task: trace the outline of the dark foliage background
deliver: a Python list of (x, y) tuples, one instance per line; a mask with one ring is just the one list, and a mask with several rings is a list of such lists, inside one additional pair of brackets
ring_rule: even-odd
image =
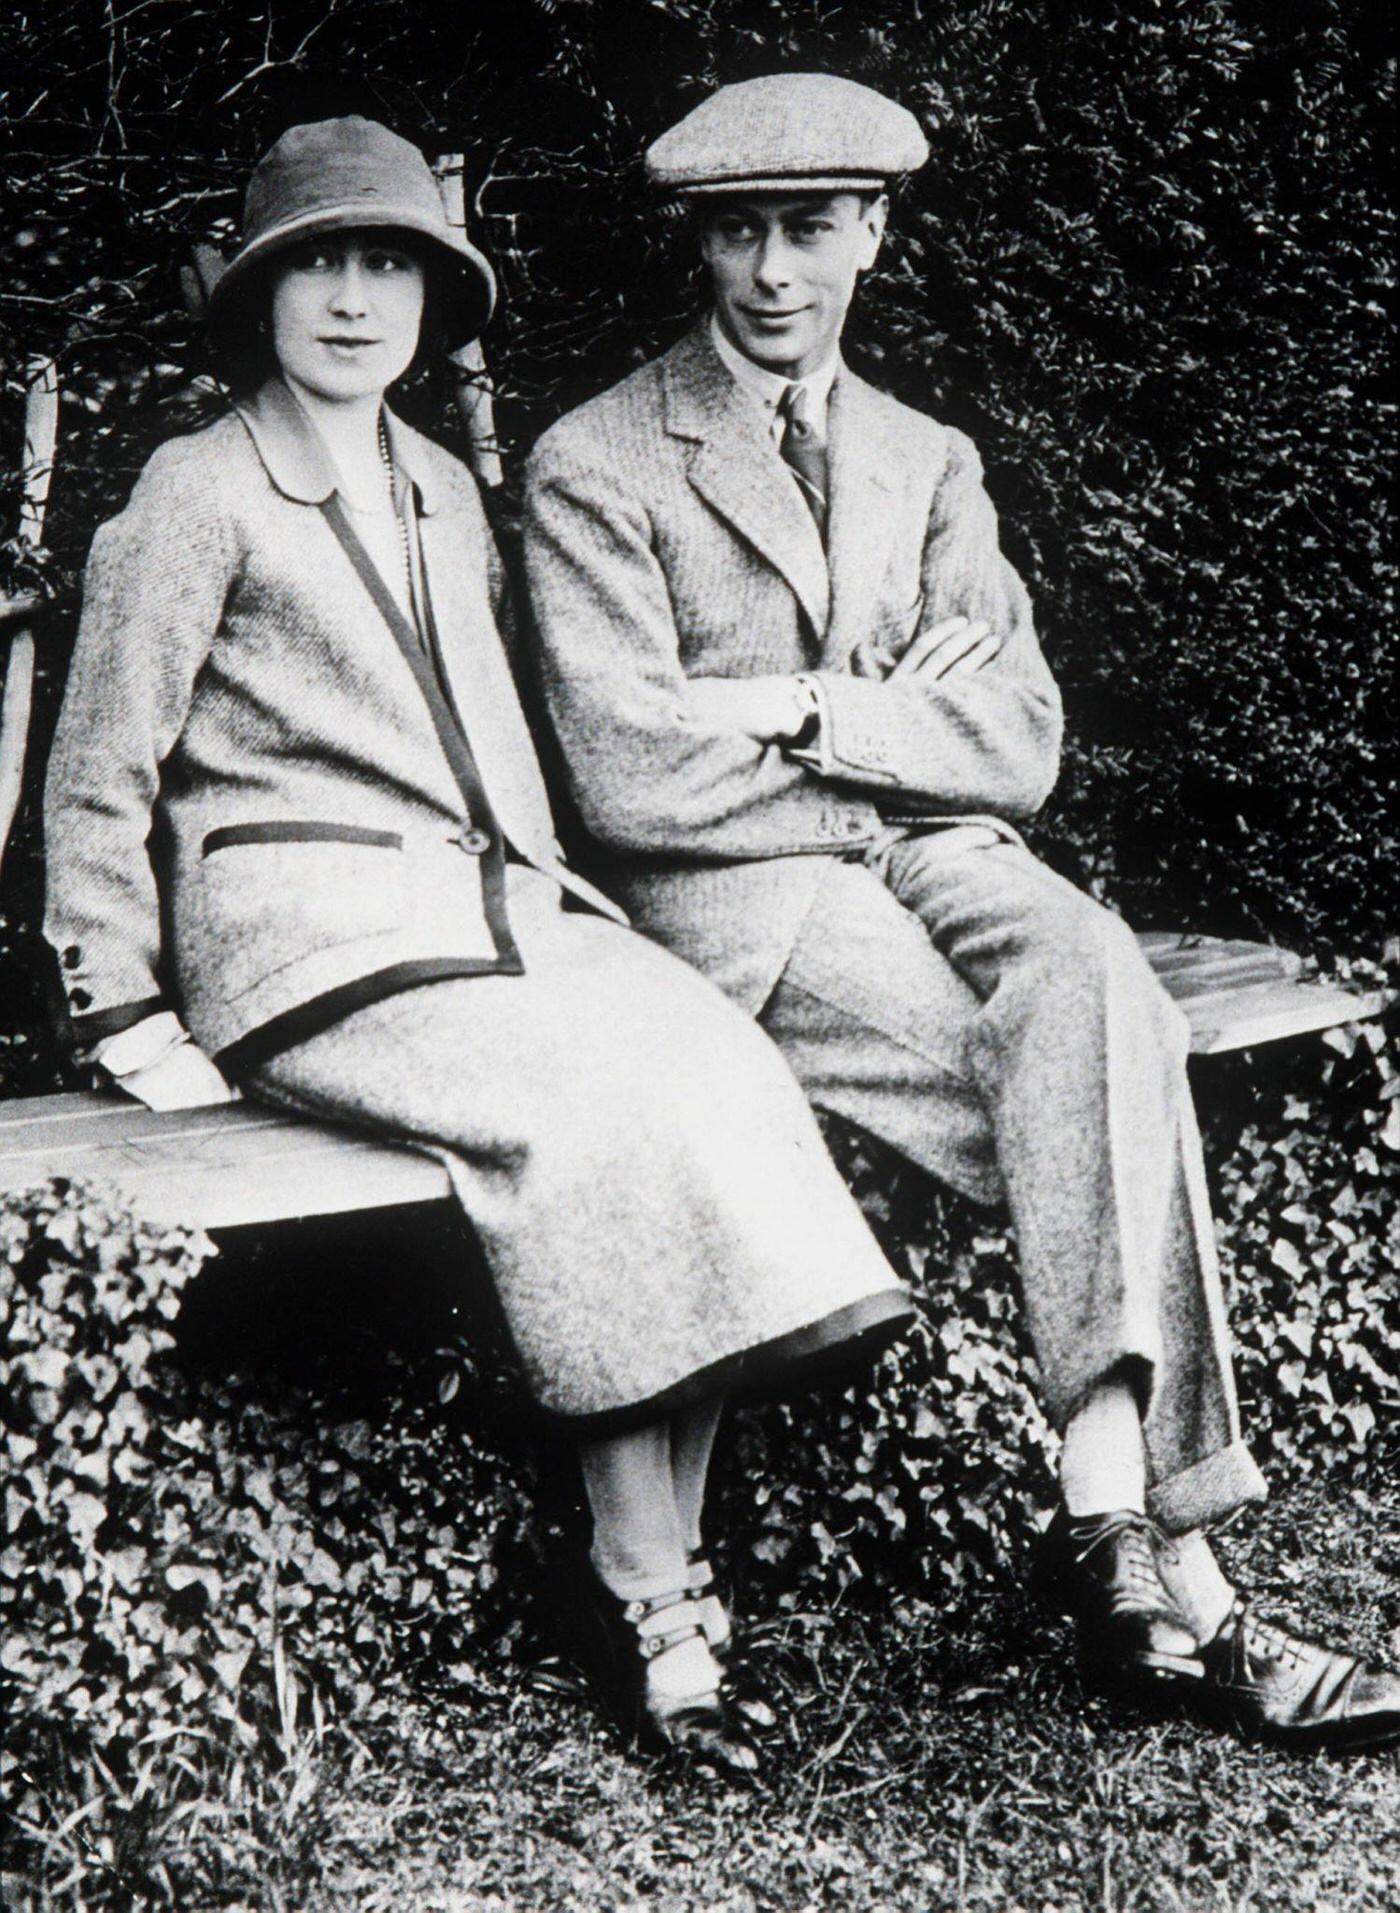
[[(935, 158), (906, 191), (848, 336), (852, 359), (879, 383), (973, 433), (1070, 705), (1068, 764), (1039, 846), (1137, 923), (1269, 936), (1342, 963), (1377, 957), (1394, 918), (1390, 329), (1393, 66), (1385, 9), (1369, 0), (1150, 0), (1087, 7), (1050, 0), (522, 0), (468, 10), (416, 0), (335, 0), (278, 9), (48, 0), (19, 8), (0, 98), (10, 137), (0, 163), (0, 462), (17, 459), (26, 362), (57, 356), (65, 396), (43, 581), (57, 593), (74, 583), (95, 523), (119, 506), (152, 444), (217, 405), (177, 284), (189, 243), (227, 231), (247, 168), (283, 124), (333, 111), (370, 110), (432, 152), (465, 149), (476, 234), (497, 261), (504, 299), (486, 340), (508, 477), (498, 514), (508, 538), (519, 458), (551, 419), (676, 337), (700, 296), (680, 218), (644, 200), (639, 150), (714, 83), (787, 66), (825, 66), (899, 96), (928, 128)], [(527, 1547), (526, 1491), (557, 1512), (568, 1500), (520, 1429), (520, 1396), (441, 1298), (363, 1322), (342, 1306), (338, 1255), (300, 1274), (328, 1303), (266, 1348), (232, 1346), (265, 1306), (239, 1289), (180, 1316), (183, 1349), (161, 1340), (202, 1253), (81, 1195), (46, 1193), (6, 1210), (8, 1540), (0, 1587), (18, 1619), (7, 1669), (27, 1760), (70, 1760), (76, 1799), (180, 1723), (291, 1748), (315, 1701), (346, 1710), (408, 1663), (455, 1667)], [(928, 1307), (924, 1333), (847, 1394), (749, 1413), (728, 1453), (717, 1524), (748, 1602), (788, 1603), (892, 1585), (953, 1594), (1019, 1556), (1052, 1451), (1030, 1391), (1006, 1233), (849, 1137), (834, 1139), (845, 1170)], [(1384, 1466), (1400, 1391), (1395, 1180), (1400, 1104), (1392, 1038), (1372, 1030), (1206, 1066), (1199, 1084), (1251, 1429), (1276, 1471)], [(36, 810), (22, 813), (0, 915), (0, 1096), (74, 1083), (46, 1022)], [(52, 723), (73, 621), (60, 613), (43, 638), (38, 757)], [(447, 391), (426, 383), (405, 400), (421, 422), (460, 443)], [(0, 548), (0, 587), (33, 580), (15, 545)], [(0, 523), (15, 523), (19, 475), (0, 474)], [(366, 1379), (355, 1348), (399, 1345)], [(396, 1267), (429, 1252), (406, 1233)], [(281, 1246), (272, 1291), (293, 1285)]]
[[(177, 296), (176, 267), (188, 243), (233, 218), (245, 170), (283, 123), (322, 112), (364, 107), (433, 151), (464, 148), (479, 233), (500, 266), (505, 297), (487, 340), (509, 465), (557, 413), (670, 340), (695, 306), (695, 283), (683, 234), (644, 202), (638, 160), (643, 144), (716, 82), (792, 65), (824, 66), (888, 89), (922, 118), (935, 154), (897, 210), (891, 243), (851, 328), (852, 357), (880, 383), (974, 434), (1072, 707), (1071, 756), (1045, 842), (1142, 923), (1243, 930), (1373, 955), (1388, 923), (1386, 885), (1396, 855), (1391, 660), (1394, 567), (1386, 479), (1395, 444), (1389, 385), (1394, 63), (1386, 9), (1370, 0), (1165, 0), (1137, 5), (908, 0), (849, 6), (772, 0), (536, 0), (459, 10), (412, 0), (333, 0), (260, 12), (225, 3), (156, 9), (49, 0), (19, 9), (22, 58), (4, 85), (12, 136), (3, 174), (10, 233), (0, 260), (5, 385), (0, 443), (17, 447), (21, 369), (31, 353), (57, 353), (69, 395), (52, 525), (54, 575), (72, 575), (98, 519), (118, 505), (147, 450), (189, 407), (173, 401), (201, 359)], [(440, 395), (422, 393), (419, 407), (452, 429)]]

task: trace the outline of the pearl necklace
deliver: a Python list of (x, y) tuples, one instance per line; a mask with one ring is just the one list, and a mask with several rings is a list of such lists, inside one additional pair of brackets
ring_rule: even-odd
[(378, 423), (378, 449), (384, 469), (391, 508), (397, 524), (403, 552), (404, 572), (410, 606), (414, 604), (412, 545), (406, 515), (398, 509), (395, 493), (394, 467), (389, 445), (384, 416), (381, 408)]

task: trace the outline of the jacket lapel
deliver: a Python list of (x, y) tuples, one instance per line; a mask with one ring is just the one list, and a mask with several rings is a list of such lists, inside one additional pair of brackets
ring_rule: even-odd
[(868, 631), (871, 612), (897, 530), (897, 502), (903, 488), (907, 452), (889, 411), (879, 394), (843, 367), (833, 385), (828, 416), (828, 551), (833, 602), (823, 648), (822, 662), (843, 668), (855, 646)]
[[(336, 469), (322, 439), (295, 396), (280, 377), (273, 376), (257, 393), (239, 400), (235, 408), (255, 446), (271, 482), (288, 500), (317, 508), (340, 545), (344, 561), (356, 571), (365, 590), (365, 629), (371, 638), (386, 625), (419, 696), (426, 703), (440, 741), (450, 717), (418, 637), (363, 550), (338, 505)], [(387, 413), (389, 434), (395, 457), (403, 463), (405, 429)], [(459, 765), (445, 745), (449, 768), (460, 787)], [(431, 510), (431, 502), (425, 504), (419, 485), (420, 510)], [(418, 460), (409, 469), (416, 480)]]
[(826, 628), (830, 607), (830, 583), (827, 560), (815, 522), (790, 474), (784, 468), (754, 406), (736, 384), (701, 331), (681, 342), (665, 360), (663, 372), (667, 429), (672, 435), (695, 443), (687, 476), (704, 501), (789, 584), (818, 639)]
[(552, 820), (532, 742), (498, 639), (486, 584), (486, 552), (475, 563), (461, 515), (443, 511), (431, 445), (385, 409), (386, 427), (394, 462), (413, 488), (426, 587), (430, 591), (446, 696), (430, 656), (358, 539), (338, 502), (336, 470), (316, 430), (285, 383), (275, 378), (238, 409), (273, 482), (290, 499), (319, 507), (393, 641), (423, 700), (455, 783), (473, 814), (492, 808), (514, 843), (537, 861), (549, 861), (554, 845)]

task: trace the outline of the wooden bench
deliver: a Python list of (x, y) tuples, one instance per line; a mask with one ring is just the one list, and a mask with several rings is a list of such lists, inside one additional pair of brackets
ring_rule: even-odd
[[(90, 1092), (0, 1101), (0, 1195), (58, 1176), (97, 1179), (116, 1185), (153, 1217), (217, 1228), (378, 1209), (446, 1198), (450, 1188), (444, 1167), (425, 1153), (247, 1103), (158, 1114), (117, 1093)], [(1378, 1015), (1390, 999), (1385, 990), (1356, 993), (1305, 978), (1302, 959), (1272, 946), (1151, 931), (1138, 938), (1153, 968), (1191, 1020), (1193, 1053), (1210, 1054), (1268, 1043)], [(34, 656), (32, 624), (44, 602), (31, 595), (0, 607), (0, 634), (11, 639), (0, 728), (0, 860), (19, 799), (29, 725)], [(25, 482), (20, 541), (38, 546), (57, 432), (57, 380), (51, 363), (32, 369), (25, 433)], [(499, 478), (489, 397), (479, 356), (463, 358), (463, 406), (478, 474), (488, 483)], [(444, 163), (450, 212), (461, 221), (460, 162), (454, 156)]]
[[(441, 1199), (450, 1194), (447, 1173), (437, 1160), (410, 1147), (377, 1141), (335, 1126), (305, 1121), (253, 1103), (154, 1114), (121, 1094), (93, 1092), (0, 1102), (0, 1195), (56, 1175), (95, 1178), (115, 1184), (155, 1218), (217, 1228), (381, 1208)], [(1380, 1013), (1389, 999), (1383, 990), (1360, 994), (1300, 978), (1301, 960), (1265, 945), (1148, 932), (1139, 939), (1158, 976), (1192, 1021), (1192, 1053), (1214, 1054), (1320, 1030)]]

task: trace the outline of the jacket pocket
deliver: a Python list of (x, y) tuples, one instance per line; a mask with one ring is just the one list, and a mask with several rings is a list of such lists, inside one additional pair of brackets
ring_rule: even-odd
[(402, 850), (402, 836), (398, 833), (333, 822), (316, 821), (274, 820), (219, 827), (208, 832), (203, 840), (202, 853), (205, 858), (222, 849), (246, 845), (284, 843), (343, 843), (397, 850)]
[(178, 966), (183, 983), (230, 1003), (294, 964), (313, 964), (318, 955), (349, 945), (362, 945), (366, 971), (379, 966), (402, 940), (412, 908), (400, 834), (344, 825), (280, 822), (219, 827), (205, 835), (202, 857), (184, 888), (177, 911)]

